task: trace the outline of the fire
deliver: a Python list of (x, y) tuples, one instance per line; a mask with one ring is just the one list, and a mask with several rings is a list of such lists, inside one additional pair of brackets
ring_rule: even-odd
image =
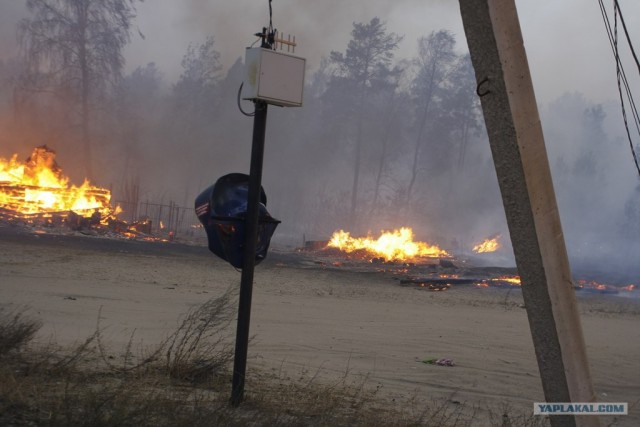
[(17, 155), (13, 155), (9, 160), (0, 157), (0, 208), (12, 212), (15, 216), (26, 217), (39, 214), (48, 215), (58, 212), (67, 212), (71, 211), (83, 217), (87, 217), (98, 214), (104, 219), (114, 214), (110, 204), (111, 195), (109, 190), (92, 186), (87, 179), (80, 187), (69, 184), (69, 178), (63, 175), (61, 170), (55, 161), (55, 152), (45, 146), (34, 148), (30, 157), (24, 163), (17, 160)]
[(473, 247), (473, 251), (476, 253), (489, 253), (494, 252), (501, 247), (500, 242), (501, 235), (496, 235), (498, 236), (488, 238)]
[(371, 237), (361, 238), (355, 238), (351, 236), (349, 232), (342, 230), (334, 232), (332, 237), (328, 244), (328, 247), (338, 248), (342, 251), (349, 253), (359, 250), (363, 250), (375, 256), (384, 258), (387, 261), (406, 261), (421, 257), (446, 257), (450, 256), (447, 252), (437, 246), (426, 243), (413, 240), (413, 230), (407, 226), (399, 229), (382, 233), (377, 239)]
[(516, 286), (521, 286), (521, 280), (520, 276), (501, 276), (494, 278), (490, 279), (491, 281), (496, 282), (501, 282)]
[(593, 280), (578, 280), (575, 287), (578, 290), (584, 290), (588, 292), (592, 292), (606, 294), (616, 294), (621, 291), (632, 292), (637, 289), (637, 285), (633, 284), (616, 286), (608, 284), (601, 283)]

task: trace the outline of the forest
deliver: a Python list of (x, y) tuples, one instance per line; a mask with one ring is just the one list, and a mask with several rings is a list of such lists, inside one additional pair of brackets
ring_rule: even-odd
[[(403, 35), (400, 29), (388, 28), (383, 16), (353, 23), (347, 45), (331, 47), (331, 54), (317, 60), (318, 67), (306, 70), (303, 108), (269, 108), (263, 183), (272, 215), (282, 221), (273, 241), (296, 246), (304, 239), (325, 239), (341, 227), (361, 234), (405, 226), (413, 226), (417, 236), (463, 255), (477, 242), (491, 235), (501, 234), (506, 248), (502, 262), (512, 263), (507, 228), (476, 88), (475, 76), (464, 41), (445, 28), (426, 29), (412, 58), (401, 58), (396, 54)], [(224, 34), (214, 34), (192, 42), (182, 56), (180, 77), (170, 82), (155, 63), (143, 64), (128, 72), (122, 51), (135, 35), (136, 10), (130, 1), (27, 0), (28, 16), (17, 25), (20, 53), (0, 63), (0, 157), (17, 153), (25, 158), (33, 147), (46, 144), (56, 151), (64, 172), (77, 182), (87, 177), (95, 184), (110, 188), (123, 207), (145, 200), (191, 206), (197, 194), (227, 172), (248, 172), (253, 121), (238, 110), (238, 96), (244, 73), (242, 51), (234, 63), (222, 63), (219, 48), (225, 43)], [(607, 103), (593, 103), (579, 92), (558, 93), (556, 99), (539, 107), (570, 258), (579, 268), (617, 271), (623, 276), (637, 275), (640, 250), (640, 185), (633, 166), (615, 93)], [(252, 104), (242, 100), (242, 109), (251, 110)], [(304, 45), (295, 54), (305, 57)]]

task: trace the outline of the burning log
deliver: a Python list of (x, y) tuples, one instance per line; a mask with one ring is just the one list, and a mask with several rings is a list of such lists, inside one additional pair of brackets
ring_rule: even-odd
[(452, 262), (453, 261), (442, 259), (440, 259), (439, 262), (439, 266), (443, 268), (452, 268), (454, 269), (458, 267)]
[(150, 235), (152, 234), (152, 221), (146, 218), (135, 222), (128, 227), (129, 232), (130, 231), (134, 231), (145, 234)]
[(101, 222), (101, 215), (99, 211), (94, 212), (90, 217), (84, 217), (79, 215), (72, 211), (69, 211), (66, 220), (67, 225), (73, 230), (80, 230), (84, 228), (90, 228), (93, 226), (98, 226)]

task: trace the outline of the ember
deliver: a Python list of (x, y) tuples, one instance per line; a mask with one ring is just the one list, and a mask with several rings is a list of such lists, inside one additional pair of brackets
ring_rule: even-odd
[(46, 218), (56, 214), (67, 217), (71, 211), (78, 216), (104, 222), (117, 213), (110, 206), (111, 195), (109, 190), (92, 186), (87, 179), (80, 187), (69, 184), (69, 178), (63, 175), (55, 160), (55, 152), (46, 146), (42, 146), (34, 149), (30, 157), (24, 163), (17, 161), (17, 154), (8, 160), (0, 158), (0, 207), (9, 217), (28, 219), (37, 217)]
[(502, 284), (508, 284), (514, 286), (521, 286), (521, 280), (519, 276), (500, 276), (491, 279), (490, 278), (491, 282)]
[(604, 284), (596, 281), (590, 280), (578, 280), (574, 287), (578, 291), (584, 291), (589, 293), (608, 294), (617, 294), (621, 291), (632, 292), (637, 289), (636, 285), (632, 284), (621, 286), (616, 286), (608, 284)]
[(501, 247), (500, 243), (501, 235), (490, 237), (486, 239), (482, 242), (478, 244), (473, 247), (473, 252), (478, 253), (489, 253), (494, 252)]
[(356, 251), (365, 251), (373, 257), (381, 257), (388, 261), (407, 261), (422, 257), (449, 257), (450, 255), (444, 250), (437, 246), (426, 243), (413, 240), (413, 229), (406, 227), (383, 233), (376, 239), (371, 237), (361, 238), (357, 238), (351, 237), (350, 233), (342, 230), (335, 232), (328, 244), (328, 247), (336, 248), (348, 253)]

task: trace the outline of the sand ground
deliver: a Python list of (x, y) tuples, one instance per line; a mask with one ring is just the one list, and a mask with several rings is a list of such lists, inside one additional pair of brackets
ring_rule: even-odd
[[(543, 401), (542, 389), (520, 290), (476, 289), (469, 286), (454, 287), (445, 292), (431, 292), (413, 287), (400, 286), (395, 275), (318, 264), (307, 255), (274, 249), (255, 272), (248, 369), (263, 369), (290, 376), (308, 373), (327, 380), (344, 376), (366, 378), (366, 385), (380, 388), (379, 397), (414, 409), (430, 401), (445, 399), (482, 410), (501, 411), (505, 406), (529, 414), (535, 401)], [(37, 339), (44, 342), (52, 340), (64, 345), (81, 341), (95, 331), (98, 318), (111, 348), (124, 348), (134, 330), (136, 343), (150, 346), (169, 334), (189, 308), (222, 294), (227, 288), (239, 288), (240, 273), (209, 253), (206, 248), (181, 245), (109, 240), (105, 238), (33, 234), (0, 224), (0, 305), (26, 308), (45, 323)], [(593, 378), (599, 402), (629, 402), (630, 416), (620, 417), (615, 425), (640, 425), (640, 298), (626, 298), (597, 295), (578, 295)], [(454, 367), (426, 365), (422, 359), (449, 357), (456, 363)], [(604, 425), (614, 420), (603, 417)]]

